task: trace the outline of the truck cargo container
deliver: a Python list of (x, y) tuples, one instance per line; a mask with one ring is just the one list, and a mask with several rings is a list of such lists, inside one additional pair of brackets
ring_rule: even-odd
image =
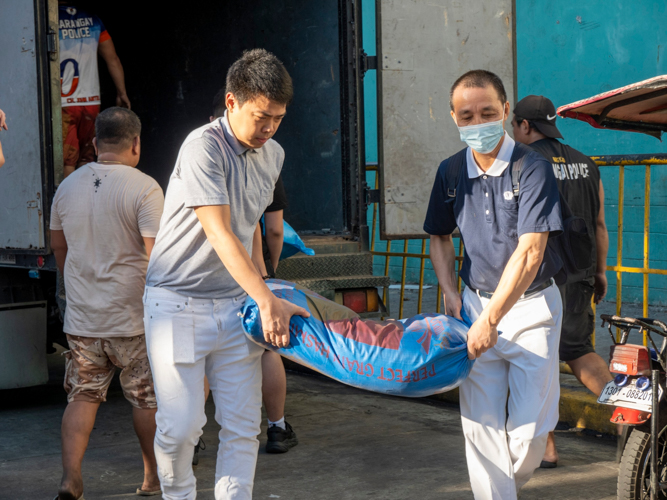
[[(142, 154), (139, 168), (166, 188), (180, 146), (189, 132), (209, 121), (214, 94), (224, 85), (227, 68), (246, 49), (263, 47), (279, 56), (293, 78), (295, 97), (275, 138), (287, 153), (282, 173), (290, 204), (284, 216), (316, 253), (313, 257), (298, 255), (282, 262), (277, 274), (369, 316), (387, 315), (376, 289), (389, 285), (387, 276), (373, 276), (366, 211), (368, 204), (380, 200), (382, 235), (388, 238), (423, 237), (420, 225), (437, 163), (462, 147), (452, 133), (446, 92), (454, 77), (476, 66), (496, 70), (513, 90), (513, 1), (474, 2), (376, 0), (377, 57), (367, 56), (362, 47), (361, 0), (204, 1), (174, 6), (145, 2), (81, 0), (71, 4), (99, 16), (109, 31), (124, 68), (128, 95), (142, 122)], [(9, 118), (10, 131), (0, 135), (7, 161), (0, 174), (0, 389), (35, 385), (47, 381), (46, 352), (52, 342), (63, 340), (55, 299), (55, 261), (49, 243), (49, 215), (53, 195), (63, 176), (58, 7), (57, 0), (7, 0), (0, 6), (0, 105)], [(378, 69), (379, 190), (370, 190), (366, 183), (363, 82), (365, 72)], [(114, 104), (115, 92), (104, 64), (100, 64), (103, 109)]]

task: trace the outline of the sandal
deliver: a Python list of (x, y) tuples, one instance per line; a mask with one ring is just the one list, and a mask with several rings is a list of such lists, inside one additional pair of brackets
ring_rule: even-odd
[(136, 493), (137, 496), (152, 496), (161, 495), (162, 493), (161, 489), (156, 490), (152, 491), (147, 491), (140, 489), (142, 488), (137, 488)]

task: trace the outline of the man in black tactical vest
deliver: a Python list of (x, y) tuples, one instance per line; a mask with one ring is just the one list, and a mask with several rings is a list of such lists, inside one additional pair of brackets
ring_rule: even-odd
[[(600, 394), (607, 382), (612, 379), (606, 363), (594, 350), (590, 336), (594, 330), (594, 316), (591, 304), (592, 296), (596, 304), (600, 302), (607, 292), (606, 263), (609, 242), (604, 213), (604, 191), (598, 167), (589, 157), (557, 140), (563, 138), (556, 126), (556, 109), (547, 97), (531, 95), (519, 101), (515, 107), (512, 123), (515, 140), (529, 146), (541, 154), (552, 164), (559, 190), (574, 214), (585, 219), (589, 230), (594, 234), (594, 262), (584, 280), (561, 287), (564, 313), (559, 350), (560, 359), (569, 365), (577, 379), (596, 395)], [(558, 458), (553, 433), (551, 431), (541, 468), (556, 468)]]

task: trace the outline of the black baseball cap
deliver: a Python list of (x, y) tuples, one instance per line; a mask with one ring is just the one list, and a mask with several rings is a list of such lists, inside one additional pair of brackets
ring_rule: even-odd
[(527, 120), (537, 128), (541, 133), (550, 138), (563, 138), (556, 125), (556, 110), (552, 101), (543, 96), (529, 95), (518, 102), (515, 107), (514, 111), (514, 115)]

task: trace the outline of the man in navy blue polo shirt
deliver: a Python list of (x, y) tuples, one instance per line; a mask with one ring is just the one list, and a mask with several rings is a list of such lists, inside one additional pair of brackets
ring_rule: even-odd
[[(451, 114), (459, 129), (461, 138), (470, 147), (441, 163), (436, 175), (424, 227), (430, 235), (430, 255), (443, 292), (447, 314), (460, 318), (462, 307), (473, 323), (468, 335), (469, 357), (477, 359), (468, 378), (460, 387), (460, 403), (468, 467), (475, 499), (517, 499), (517, 493), (539, 465), (544, 453), (548, 434), (557, 423), (559, 394), (558, 350), (562, 316), (561, 296), (552, 278), (562, 266), (560, 258), (547, 244), (548, 238), (562, 231), (558, 189), (550, 165), (542, 156), (515, 142), (503, 129), (510, 110), (503, 84), (497, 75), (482, 69), (463, 74), (453, 85), (450, 92)], [(455, 253), (451, 234), (458, 225), (466, 251), (460, 275), (466, 286), (462, 297), (457, 293), (454, 269)], [(512, 170), (520, 165), (518, 184), (513, 182)], [(459, 166), (457, 177), (451, 175), (451, 165)], [(458, 180), (456, 185), (447, 185), (453, 178)]]

